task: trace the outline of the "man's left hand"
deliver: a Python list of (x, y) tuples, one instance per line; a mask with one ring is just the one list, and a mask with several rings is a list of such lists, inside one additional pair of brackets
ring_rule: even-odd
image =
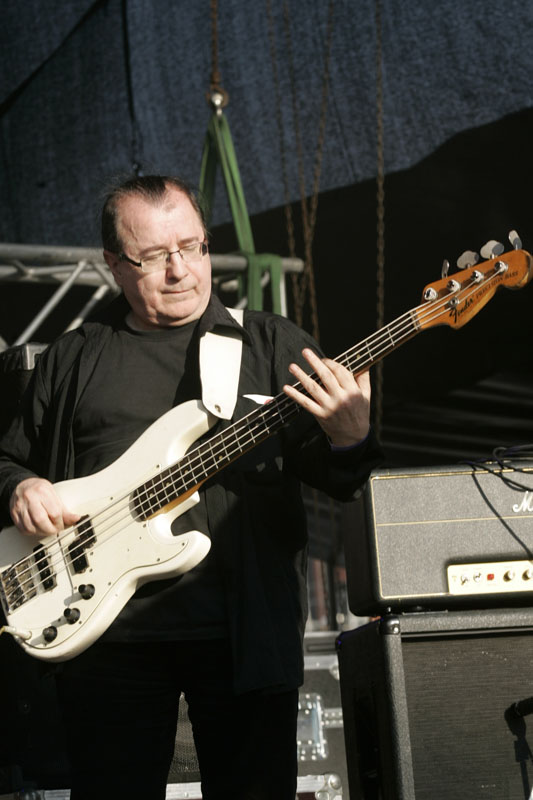
[(355, 377), (342, 365), (330, 359), (321, 359), (311, 350), (306, 348), (301, 353), (319, 378), (320, 384), (294, 363), (288, 369), (300, 383), (307, 395), (289, 385), (283, 387), (286, 394), (315, 417), (333, 445), (341, 447), (353, 446), (365, 438), (369, 430), (370, 400), (371, 392), (369, 372), (365, 372)]

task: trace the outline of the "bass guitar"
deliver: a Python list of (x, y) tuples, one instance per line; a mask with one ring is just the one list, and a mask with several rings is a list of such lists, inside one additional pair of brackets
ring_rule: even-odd
[[(77, 524), (58, 535), (35, 540), (10, 527), (0, 532), (0, 596), (7, 623), (2, 630), (11, 634), (28, 653), (40, 659), (54, 661), (70, 659), (90, 646), (109, 626), (139, 586), (149, 581), (171, 577), (189, 570), (203, 559), (209, 549), (209, 539), (199, 531), (173, 536), (171, 522), (198, 502), (198, 488), (208, 479), (292, 420), (301, 407), (282, 393), (221, 432), (194, 446), (195, 441), (206, 434), (217, 421), (198, 400), (190, 401), (165, 413), (113, 464), (94, 475), (55, 484), (56, 491), (70, 510), (83, 516)], [(490, 300), (500, 286), (519, 289), (531, 279), (533, 267), (532, 256), (523, 249), (517, 249), (425, 286), (420, 304), (342, 354), (337, 360), (357, 376), (421, 331), (440, 325), (461, 328)]]

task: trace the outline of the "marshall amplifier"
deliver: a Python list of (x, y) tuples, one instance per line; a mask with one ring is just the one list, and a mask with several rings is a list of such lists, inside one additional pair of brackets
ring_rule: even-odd
[(349, 607), (354, 613), (363, 616), (379, 613), (384, 609), (401, 610), (501, 607), (533, 604), (533, 461), (506, 462), (503, 466), (493, 463), (421, 469), (393, 469), (374, 471), (353, 507), (352, 523), (344, 527)]

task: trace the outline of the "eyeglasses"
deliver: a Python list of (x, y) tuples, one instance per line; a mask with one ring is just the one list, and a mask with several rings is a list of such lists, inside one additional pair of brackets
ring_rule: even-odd
[(130, 258), (124, 253), (120, 253), (120, 258), (125, 260), (147, 273), (155, 272), (166, 268), (170, 262), (171, 255), (178, 253), (185, 263), (193, 263), (202, 259), (206, 254), (208, 250), (207, 243), (204, 241), (191, 243), (171, 252), (165, 251), (160, 251), (149, 255), (137, 262)]

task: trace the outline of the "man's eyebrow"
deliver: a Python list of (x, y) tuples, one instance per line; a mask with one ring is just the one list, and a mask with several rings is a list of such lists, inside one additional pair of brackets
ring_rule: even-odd
[(151, 254), (163, 252), (168, 252), (166, 247), (162, 245), (152, 245), (145, 248), (138, 253), (139, 260)]
[[(158, 244), (154, 244), (149, 246), (145, 248), (139, 253), (139, 257), (155, 252), (170, 252), (166, 246)], [(198, 235), (184, 237), (178, 240), (178, 247), (180, 248), (189, 244), (200, 242), (204, 241), (205, 235), (199, 238)]]
[(205, 237), (200, 238), (196, 235), (194, 236), (185, 237), (179, 240), (179, 245), (182, 246), (193, 243), (203, 241)]

